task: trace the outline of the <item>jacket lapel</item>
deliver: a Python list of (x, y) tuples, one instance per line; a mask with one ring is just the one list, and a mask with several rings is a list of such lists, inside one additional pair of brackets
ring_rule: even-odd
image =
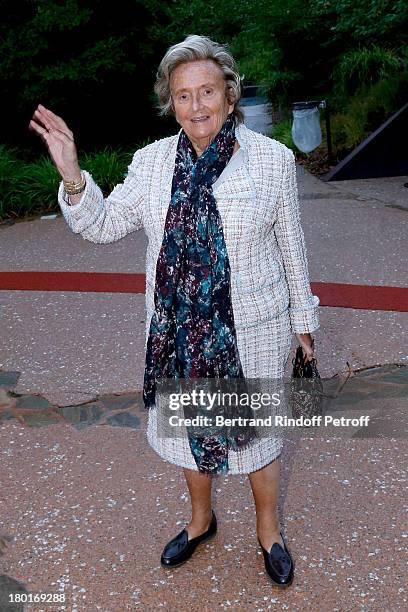
[(244, 124), (239, 124), (236, 129), (236, 137), (240, 145), (242, 153), (237, 164), (234, 164), (234, 160), (231, 160), (232, 167), (226, 167), (225, 171), (225, 178), (223, 179), (221, 174), (221, 179), (220, 183), (215, 185), (213, 189), (216, 200), (247, 199), (251, 199), (256, 196), (255, 185), (253, 180), (249, 173), (249, 160), (247, 136), (246, 132), (247, 128)]

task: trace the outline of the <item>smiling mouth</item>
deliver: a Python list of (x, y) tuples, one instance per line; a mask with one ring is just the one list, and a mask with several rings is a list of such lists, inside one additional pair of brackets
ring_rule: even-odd
[(193, 118), (191, 121), (195, 123), (198, 123), (206, 121), (208, 118), (209, 120), (209, 116), (202, 116), (204, 117)]

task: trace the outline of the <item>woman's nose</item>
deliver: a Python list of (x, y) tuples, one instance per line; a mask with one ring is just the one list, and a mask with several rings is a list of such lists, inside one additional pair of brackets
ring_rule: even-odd
[(202, 105), (201, 96), (198, 94), (194, 94), (192, 98), (192, 110), (195, 112), (200, 109)]

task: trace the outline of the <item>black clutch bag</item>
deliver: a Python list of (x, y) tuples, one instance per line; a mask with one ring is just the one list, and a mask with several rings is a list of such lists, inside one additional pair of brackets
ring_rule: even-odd
[(291, 382), (290, 402), (292, 410), (292, 415), (294, 419), (299, 417), (310, 418), (323, 415), (323, 386), (321, 378), (317, 368), (317, 360), (314, 358), (308, 362), (304, 356), (302, 347), (300, 344), (292, 361), (293, 367)]

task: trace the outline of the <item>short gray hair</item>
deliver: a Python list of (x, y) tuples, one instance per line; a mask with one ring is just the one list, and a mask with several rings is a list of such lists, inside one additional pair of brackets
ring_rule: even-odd
[(226, 46), (218, 43), (205, 36), (189, 35), (181, 42), (170, 47), (161, 61), (156, 76), (154, 90), (158, 98), (158, 107), (160, 116), (174, 115), (172, 104), (170, 86), (170, 79), (173, 72), (180, 64), (192, 61), (203, 60), (213, 60), (223, 72), (226, 84), (226, 93), (228, 102), (235, 105), (233, 113), (236, 125), (244, 121), (243, 111), (237, 106), (241, 96), (241, 81), (236, 62)]

